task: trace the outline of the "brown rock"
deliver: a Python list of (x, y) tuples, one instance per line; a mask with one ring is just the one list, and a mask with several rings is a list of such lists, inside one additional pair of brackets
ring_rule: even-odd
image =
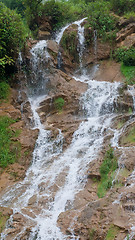
[(48, 40), (47, 44), (47, 48), (51, 51), (56, 54), (58, 54), (59, 47), (57, 43), (56, 42), (52, 40)]
[(38, 35), (38, 40), (46, 40), (50, 39), (51, 35), (51, 33), (47, 31), (43, 31), (39, 30)]
[(124, 47), (122, 46), (129, 48), (131, 47), (135, 47), (135, 33), (132, 33), (132, 34), (126, 37), (124, 41), (120, 42), (120, 44), (118, 44), (118, 47), (122, 47), (120, 46)]
[(135, 17), (131, 17), (127, 19), (122, 17), (119, 18), (117, 15), (116, 17), (118, 17), (119, 19), (117, 25), (118, 25), (118, 29), (119, 27), (120, 29), (125, 27), (131, 23), (135, 23)]
[(98, 81), (102, 81), (117, 82), (122, 82), (123, 80), (123, 75), (121, 73), (120, 68), (121, 64), (110, 60), (109, 61), (107, 60), (103, 60), (100, 64), (98, 69), (96, 73), (95, 74), (94, 79)]
[(121, 31), (117, 33), (117, 36), (116, 41), (119, 42), (123, 41), (125, 38), (135, 32), (135, 23), (131, 23), (125, 28), (121, 29)]

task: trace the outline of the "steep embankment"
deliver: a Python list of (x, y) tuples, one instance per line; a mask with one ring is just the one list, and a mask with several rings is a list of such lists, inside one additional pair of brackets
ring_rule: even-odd
[[(30, 130), (23, 121), (22, 117), (26, 120), (34, 118), (35, 124), (39, 131), (39, 135), (33, 155), (33, 162), (27, 173), (26, 177), (21, 184), (15, 184), (12, 188), (1, 190), (1, 204), (13, 209), (14, 213), (10, 219), (9, 224), (3, 234), (3, 239), (12, 239), (16, 238), (23, 239), (70, 239), (113, 240), (134, 239), (134, 180), (134, 153), (135, 149), (134, 134), (135, 123), (134, 114), (134, 88), (129, 88), (123, 84), (118, 84), (123, 80), (119, 63), (109, 60), (112, 49), (110, 42), (104, 43), (96, 37), (96, 33), (84, 27), (85, 19), (68, 26), (58, 36), (57, 41), (51, 40), (39, 42), (28, 43), (29, 49), (25, 52), (24, 61), (27, 65), (28, 94), (33, 113), (33, 117), (24, 91), (18, 91), (19, 97), (13, 98), (10, 102), (1, 104), (1, 114), (20, 119), (9, 127), (21, 130), (16, 140), (21, 144), (21, 156), (17, 163), (12, 165), (1, 174), (1, 184), (5, 178), (5, 174), (8, 174), (6, 186), (12, 184), (9, 173), (16, 176), (16, 180), (20, 180), (29, 164), (31, 154), (37, 134), (37, 130)], [(127, 44), (127, 40), (132, 38), (131, 45), (134, 46), (134, 24), (121, 22), (119, 26), (121, 30), (117, 35), (117, 46)], [(40, 39), (49, 38), (49, 22), (41, 26), (38, 35)], [(7, 213), (2, 213), (3, 223), (13, 213), (9, 208)], [(92, 36), (87, 46), (84, 41)], [(23, 106), (23, 115), (19, 112)], [(16, 110), (14, 106), (21, 108)], [(1, 212), (6, 210), (2, 208)]]

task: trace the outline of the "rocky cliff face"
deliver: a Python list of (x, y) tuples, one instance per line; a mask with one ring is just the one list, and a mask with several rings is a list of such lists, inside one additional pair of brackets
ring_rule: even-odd
[[(135, 205), (134, 200), (135, 194), (135, 190), (134, 186), (135, 182), (134, 172), (135, 164), (135, 143), (134, 139), (135, 133), (134, 97), (134, 89), (128, 89), (126, 85), (121, 84), (118, 90), (119, 96), (113, 100), (112, 108), (115, 115), (112, 119), (109, 127), (104, 128), (103, 133), (104, 138), (102, 146), (97, 157), (90, 162), (80, 181), (84, 182), (84, 188), (76, 194), (72, 205), (71, 200), (67, 201), (64, 211), (59, 214), (57, 222), (62, 232), (66, 235), (66, 239), (73, 239), (73, 233), (75, 238), (82, 240), (91, 239), (89, 240), (109, 239), (110, 234), (113, 240), (135, 239), (134, 231), (135, 213)], [(35, 76), (33, 72), (27, 71), (28, 86), (32, 86), (30, 93), (40, 85), (41, 75), (47, 80), (44, 84), (43, 89), (47, 89), (47, 96), (40, 103), (37, 109), (41, 122), (46, 130), (50, 130), (49, 141), (52, 141), (59, 136), (59, 129), (63, 137), (63, 149), (65, 152), (73, 138), (73, 135), (82, 121), (87, 123), (85, 110), (80, 103), (80, 96), (87, 90), (88, 86), (87, 81), (77, 81), (72, 76), (74, 71), (76, 75), (84, 68), (91, 73), (91, 67), (94, 62), (99, 64), (97, 71), (93, 73), (92, 78), (98, 81), (119, 82), (123, 82), (123, 77), (120, 72), (120, 65), (110, 59), (110, 52), (112, 49), (111, 43), (103, 43), (98, 39), (95, 46), (93, 40), (93, 32), (89, 29), (84, 29), (85, 39), (89, 40), (89, 44), (83, 47), (83, 57), (79, 55), (80, 47), (79, 49), (78, 24), (71, 24), (65, 31), (59, 45), (55, 40), (48, 40), (46, 45), (42, 50), (49, 56), (44, 55), (42, 59), (39, 52), (37, 56), (41, 59), (42, 71), (43, 74), (39, 75), (38, 82), (35, 82)], [(21, 91), (13, 90), (12, 97), (8, 103), (3, 103), (0, 107), (0, 115), (6, 115), (15, 118), (19, 118), (19, 121), (13, 124), (10, 128), (22, 130), (20, 134), (17, 138), (21, 145), (21, 155), (17, 162), (3, 171), (0, 177), (1, 196), (3, 195), (7, 187), (24, 178), (26, 170), (30, 164), (32, 153), (39, 130), (31, 130), (30, 125), (33, 121), (33, 116), (26, 93), (26, 86), (23, 85)], [(35, 227), (35, 220), (37, 215), (42, 213), (43, 208), (51, 210), (48, 206), (55, 199), (57, 191), (62, 188), (68, 171), (67, 165), (64, 170), (57, 176), (56, 181), (53, 185), (49, 186), (49, 182), (42, 181), (38, 186), (40, 193), (38, 197), (35, 193), (28, 201), (28, 206), (24, 206), (21, 212), (15, 213), (9, 227), (5, 232), (7, 235), (5, 239), (12, 239), (18, 236), (22, 240), (31, 238), (32, 228)], [(104, 160), (110, 144), (114, 147), (114, 155), (117, 160), (117, 169), (114, 174), (112, 179), (111, 186), (106, 189), (102, 197), (99, 197), (98, 189), (101, 184), (102, 178), (100, 168)], [(119, 21), (118, 26), (120, 30), (117, 35), (116, 46), (135, 46), (134, 40), (135, 24), (133, 18), (129, 23), (124, 20)], [(51, 28), (48, 18), (44, 23), (42, 20), (38, 35), (38, 40), (43, 40), (50, 39), (51, 32)], [(27, 66), (27, 70), (32, 69), (32, 60), (33, 53), (29, 51), (38, 41), (29, 41), (27, 50), (24, 54), (24, 61)], [(4, 223), (13, 212), (8, 208), (2, 208), (1, 210)], [(43, 196), (42, 192), (49, 188), (50, 197)], [(78, 159), (82, 158), (86, 148), (78, 153)], [(41, 73), (39, 66), (36, 61), (36, 72)], [(39, 231), (37, 231), (34, 236), (35, 240)], [(26, 186), (25, 186), (21, 193), (24, 193)], [(83, 27), (86, 20), (80, 25)], [(87, 97), (92, 98), (92, 93)], [(89, 147), (92, 145), (92, 139)], [(50, 160), (53, 162), (54, 157)], [(115, 148), (113, 145), (115, 141)]]

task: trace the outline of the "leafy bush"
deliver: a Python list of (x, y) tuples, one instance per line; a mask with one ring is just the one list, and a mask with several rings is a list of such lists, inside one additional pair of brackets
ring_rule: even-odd
[(6, 6), (12, 10), (15, 10), (16, 8), (17, 13), (22, 14), (20, 15), (24, 16), (24, 12), (25, 8), (23, 2), (23, 0), (1, 0), (1, 2), (3, 2)]
[(113, 148), (109, 147), (111, 148), (106, 152), (105, 157), (102, 164), (101, 163), (100, 169), (101, 181), (98, 186), (98, 193), (97, 191), (98, 197), (103, 197), (108, 189), (112, 186), (113, 174), (117, 168), (118, 166), (117, 160), (114, 156), (114, 153)]
[(27, 35), (26, 31), (23, 24), (20, 16), (14, 11), (9, 9), (2, 3), (0, 3), (0, 76), (2, 76), (5, 72), (10, 70), (9, 66), (14, 64), (18, 56), (19, 48), (21, 48), (23, 46), (25, 39)]
[(42, 7), (42, 15), (51, 16), (52, 26), (53, 26), (53, 30), (56, 30), (64, 25), (65, 24), (74, 21), (84, 14), (85, 14), (85, 9), (84, 11), (85, 5), (83, 4), (78, 4), (74, 5), (73, 2), (69, 1), (62, 1), (48, 0), (50, 1), (46, 1)]
[(121, 61), (122, 62), (127, 66), (135, 66), (135, 48), (133, 47), (128, 49), (126, 48), (119, 48), (115, 51), (114, 56), (115, 57), (117, 61)]
[(40, 18), (42, 19), (45, 16), (51, 17), (50, 18), (53, 31), (57, 30), (58, 29), (67, 23), (72, 22), (87, 15), (87, 6), (84, 1), (76, 1), (76, 2), (72, 0), (68, 1), (58, 1), (52, 0), (44, 1), (44, 2), (39, 0), (33, 1), (28, 0), (24, 0), (24, 4), (26, 8), (26, 9), (25, 13), (28, 24), (31, 30), (35, 32), (35, 36), (39, 26)]
[(39, 16), (43, 15), (42, 14), (41, 12), (42, 0), (33, 0), (35, 1), (27, 0), (23, 0), (23, 4), (24, 4), (26, 10), (25, 11), (25, 17), (29, 26), (32, 31), (35, 31), (38, 27), (38, 20)]
[(15, 136), (16, 132), (13, 132), (9, 127), (11, 124), (15, 122), (14, 120), (6, 116), (2, 117), (0, 117), (0, 167), (4, 168), (7, 167), (8, 164), (11, 164), (15, 162), (19, 153), (20, 146), (18, 142), (11, 141), (13, 140), (11, 139)]
[(105, 33), (113, 31), (115, 28), (116, 22), (114, 17), (110, 15), (109, 10), (109, 4), (106, 2), (101, 1), (101, 2), (96, 1), (88, 4), (88, 19), (90, 27), (94, 30), (98, 30), (97, 31), (98, 36), (105, 39), (107, 38), (107, 34)]
[(55, 99), (54, 103), (55, 107), (58, 111), (61, 111), (65, 103), (64, 99), (62, 97), (58, 97), (60, 98)]
[(130, 12), (132, 10), (134, 13), (135, 11), (135, 4), (134, 0), (112, 0), (110, 1), (111, 3), (111, 9), (115, 12), (119, 14), (123, 14), (127, 12)]
[(0, 99), (6, 99), (8, 97), (9, 93), (9, 85), (5, 82), (0, 82)]

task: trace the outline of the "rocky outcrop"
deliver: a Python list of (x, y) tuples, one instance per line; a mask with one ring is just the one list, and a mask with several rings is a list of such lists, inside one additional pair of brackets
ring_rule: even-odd
[(123, 41), (126, 37), (134, 33), (135, 31), (135, 23), (130, 23), (129, 26), (128, 24), (126, 28), (122, 28), (117, 34), (117, 36), (116, 41), (119, 42)]
[(51, 17), (47, 17), (46, 16), (42, 17), (39, 17), (39, 23), (37, 24), (39, 24), (38, 37), (37, 35), (38, 40), (47, 40), (51, 38), (52, 29), (51, 22)]
[(123, 82), (124, 78), (124, 77), (120, 71), (120, 65), (122, 64), (118, 63), (114, 62), (116, 61), (110, 60), (102, 60), (99, 65), (94, 77), (95, 80), (100, 81), (118, 82)]
[[(81, 115), (81, 109), (79, 109), (79, 100), (80, 94), (84, 92), (87, 88), (87, 84), (79, 82), (77, 84), (76, 82), (73, 78), (59, 70), (54, 70), (52, 75), (50, 77), (50, 88), (51, 90), (48, 97), (42, 102), (40, 103), (40, 107), (38, 108), (38, 112), (40, 116), (42, 123), (46, 125), (44, 126), (48, 129), (52, 130), (52, 134), (54, 133), (58, 133), (57, 129), (61, 129), (62, 132), (64, 137), (64, 146), (66, 146), (71, 142), (72, 136), (74, 132), (78, 127), (80, 123), (81, 119), (78, 115)], [(60, 111), (57, 107), (55, 103), (55, 100), (61, 98), (64, 100), (64, 104)]]
[(120, 94), (114, 104), (115, 111), (122, 113), (123, 111), (123, 113), (126, 112), (132, 112), (134, 107), (133, 104), (133, 98), (130, 92), (126, 90), (125, 90), (121, 93), (123, 94)]
[[(1, 171), (0, 180), (0, 191), (4, 189), (6, 186), (14, 184), (14, 181), (22, 180), (25, 176), (26, 169), (29, 167), (31, 161), (32, 155), (33, 149), (34, 151), (35, 142), (37, 138), (38, 134), (38, 130), (32, 130), (30, 126), (30, 122), (28, 121), (25, 122), (26, 116), (23, 118), (24, 114), (19, 110), (20, 105), (19, 104), (19, 100), (15, 107), (13, 104), (15, 104), (17, 100), (18, 91), (13, 89), (11, 97), (12, 96), (8, 102), (4, 102), (0, 104), (0, 116), (7, 116), (10, 118), (14, 119), (15, 121), (16, 122), (11, 125), (10, 126), (11, 130), (15, 132), (17, 131), (18, 132), (17, 136), (12, 139), (13, 141), (18, 143), (20, 149), (20, 153), (17, 158), (17, 162), (11, 165), (9, 165), (7, 169)], [(30, 113), (29, 110), (25, 111)]]
[(131, 34), (125, 38), (122, 42), (119, 42), (121, 43), (117, 45), (120, 47), (125, 47), (130, 48), (131, 47), (135, 47), (135, 33), (133, 33)]
[(76, 67), (79, 62), (78, 47), (78, 26), (76, 24), (72, 24), (66, 29), (61, 40), (60, 45), (60, 49), (62, 56), (62, 61), (64, 62), (64, 66), (63, 67), (66, 72), (72, 72)]

